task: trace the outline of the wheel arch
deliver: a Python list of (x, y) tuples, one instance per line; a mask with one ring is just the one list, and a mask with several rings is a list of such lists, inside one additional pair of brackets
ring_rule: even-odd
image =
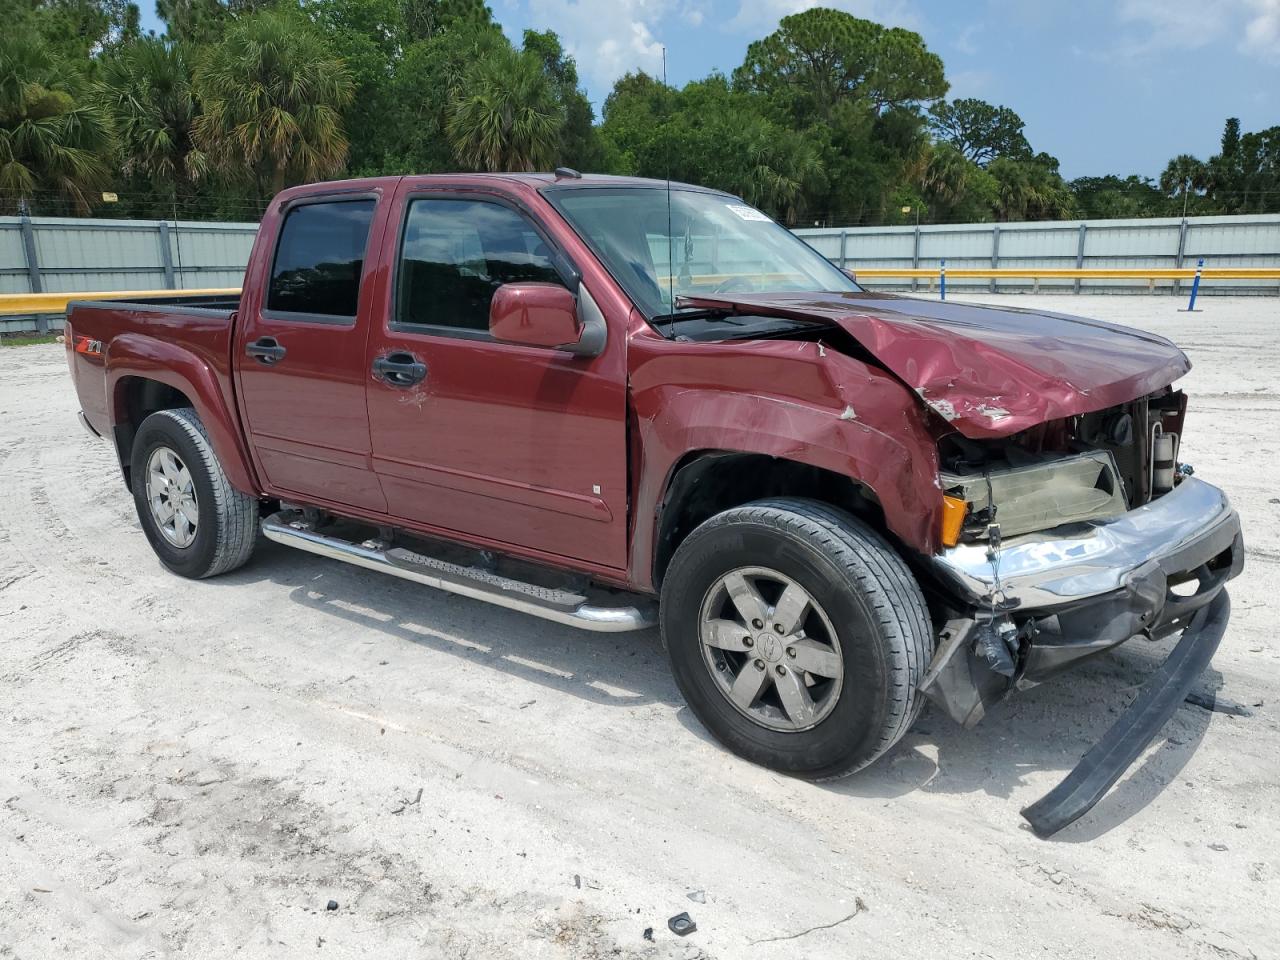
[(206, 360), (177, 345), (159, 342), (153, 338), (124, 335), (111, 341), (107, 360), (106, 387), (114, 441), (126, 484), (132, 483), (130, 461), (134, 437), (146, 416), (163, 409), (190, 407), (195, 410), (209, 435), (209, 440), (232, 486), (244, 493), (256, 496), (258, 491), (255, 477), (242, 441), (238, 422), (225, 400), (218, 376)]
[(665, 572), (681, 542), (701, 523), (720, 512), (761, 499), (781, 496), (802, 497), (842, 509), (862, 519), (887, 538), (895, 550), (906, 557), (903, 544), (888, 526), (880, 498), (870, 486), (854, 478), (809, 463), (757, 453), (722, 450), (704, 450), (687, 453), (671, 469), (656, 513), (652, 573), (654, 588), (660, 589)]

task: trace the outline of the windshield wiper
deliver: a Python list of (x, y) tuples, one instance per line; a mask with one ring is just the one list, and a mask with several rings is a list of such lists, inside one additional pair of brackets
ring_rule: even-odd
[(655, 325), (668, 325), (683, 320), (720, 319), (740, 315), (734, 307), (726, 305), (721, 307), (713, 307), (690, 309), (655, 316), (651, 318), (650, 322)]

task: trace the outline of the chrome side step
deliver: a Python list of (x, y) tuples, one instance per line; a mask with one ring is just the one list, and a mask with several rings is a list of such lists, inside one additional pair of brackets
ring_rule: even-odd
[(262, 520), (262, 532), (268, 539), (312, 553), (427, 585), (444, 591), (479, 600), (570, 626), (598, 632), (623, 632), (651, 627), (657, 623), (656, 604), (639, 597), (626, 596), (634, 602), (616, 607), (589, 603), (586, 596), (574, 591), (544, 587), (508, 578), (480, 568), (459, 565), (401, 548), (387, 548), (373, 541), (357, 543), (319, 533), (296, 511), (286, 510)]

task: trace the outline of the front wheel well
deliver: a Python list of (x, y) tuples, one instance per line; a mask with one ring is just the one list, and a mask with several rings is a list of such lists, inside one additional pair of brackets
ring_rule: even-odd
[(653, 579), (655, 587), (660, 587), (667, 568), (681, 542), (702, 523), (719, 513), (761, 499), (783, 496), (807, 498), (840, 508), (858, 517), (882, 534), (902, 553), (898, 540), (887, 528), (882, 507), (871, 489), (850, 477), (811, 465), (761, 454), (710, 451), (691, 454), (684, 458), (673, 471), (660, 507), (654, 556)]
[(113, 426), (114, 439), (126, 485), (131, 487), (131, 460), (134, 439), (141, 424), (151, 414), (161, 410), (194, 407), (192, 401), (183, 391), (162, 382), (148, 378), (131, 376), (122, 378), (116, 386), (117, 398), (116, 409), (121, 416)]

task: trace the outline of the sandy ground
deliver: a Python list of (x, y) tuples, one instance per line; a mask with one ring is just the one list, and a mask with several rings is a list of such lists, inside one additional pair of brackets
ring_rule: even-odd
[[(1234, 620), (1203, 685), (1253, 710), (1240, 718), (1185, 705), (1143, 759), (1090, 816), (1046, 842), (1024, 828), (1017, 810), (1049, 789), (1104, 730), (1163, 652), (1134, 645), (1005, 703), (970, 733), (932, 712), (874, 769), (834, 785), (807, 785), (751, 766), (718, 749), (680, 702), (655, 633), (596, 637), (264, 543), (243, 571), (192, 584), (163, 572), (147, 547), (107, 446), (81, 432), (60, 346), (0, 348), (0, 940), (0, 958), (93, 957), (719, 957), (1272, 957), (1280, 955), (1280, 759), (1280, 645), (1274, 626), (1280, 534), (1280, 300), (1204, 298), (1202, 314), (1178, 314), (1179, 300), (1139, 297), (1009, 297), (1009, 301), (1127, 321), (1175, 337), (1196, 363), (1185, 383), (1193, 398), (1183, 457), (1234, 497), (1250, 540), (1246, 572), (1233, 588)], [(689, 910), (699, 929), (685, 940), (668, 933), (667, 917)]]

